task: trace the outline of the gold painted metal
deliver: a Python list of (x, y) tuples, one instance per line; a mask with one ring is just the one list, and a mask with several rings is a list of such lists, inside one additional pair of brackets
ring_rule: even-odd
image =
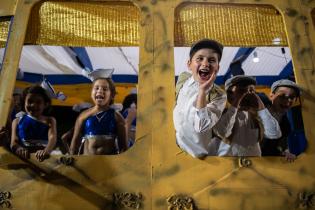
[(26, 43), (45, 45), (78, 46), (105, 46), (109, 47), (114, 46), (139, 46), (139, 20), (140, 18), (139, 9), (130, 2), (106, 2), (68, 1), (46, 1), (48, 2), (39, 3), (34, 6), (30, 17), (26, 39)]
[[(303, 90), (302, 101), (303, 118), (306, 134), (309, 141), (308, 149), (293, 163), (287, 163), (283, 157), (250, 157), (250, 168), (239, 164), (239, 158), (206, 157), (202, 160), (193, 158), (178, 148), (176, 144), (172, 115), (174, 104), (175, 81), (174, 76), (174, 49), (177, 37), (174, 32), (177, 22), (176, 18), (184, 4), (183, 0), (164, 1), (134, 0), (129, 2), (139, 8), (139, 33), (140, 63), (138, 92), (137, 143), (127, 151), (117, 156), (75, 156), (74, 165), (67, 166), (59, 163), (60, 156), (52, 156), (40, 164), (33, 155), (29, 160), (21, 160), (1, 146), (0, 151), (0, 182), (1, 190), (10, 191), (14, 196), (14, 208), (19, 210), (30, 209), (52, 209), (56, 210), (69, 209), (113, 209), (113, 194), (119, 192), (141, 192), (143, 198), (140, 209), (159, 209), (164, 210), (168, 208), (167, 198), (173, 195), (189, 195), (199, 209), (218, 209), (222, 210), (239, 209), (246, 210), (259, 209), (270, 210), (277, 209), (282, 210), (302, 208), (310, 204), (311, 194), (298, 194), (302, 192), (315, 192), (315, 169), (313, 165), (315, 158), (315, 130), (313, 129), (315, 100), (315, 67), (314, 62), (315, 30), (311, 22), (311, 9), (315, 7), (315, 1), (298, 0), (294, 1), (288, 0), (240, 0), (226, 1), (209, 0), (203, 1), (191, 0), (189, 5), (200, 9), (200, 3), (208, 3), (207, 11), (200, 14), (207, 14), (214, 5), (243, 7), (253, 3), (255, 9), (260, 4), (264, 9), (270, 5), (277, 9), (281, 15), (281, 24), (274, 27), (284, 29), (288, 46), (291, 50), (296, 80)], [(0, 77), (0, 126), (5, 124), (8, 113), (20, 55), (27, 29), (28, 19), (32, 6), (40, 1), (34, 0), (18, 0), (16, 7), (15, 18), (8, 44)], [(92, 5), (111, 2), (111, 1), (83, 1)], [(187, 45), (195, 40), (190, 35), (181, 45)], [(45, 32), (41, 31), (32, 35), (40, 38)], [(195, 26), (202, 25), (209, 27), (206, 23), (195, 21)], [(221, 40), (226, 39), (225, 46), (229, 41), (223, 33)], [(245, 46), (249, 43), (244, 39), (240, 46)], [(106, 46), (104, 39), (98, 46)], [(207, 20), (201, 16), (200, 20)], [(105, 195), (111, 195), (109, 199)]]
[(252, 163), (250, 159), (242, 157), (240, 157), (239, 160), (239, 166), (242, 167), (248, 167), (252, 165)]
[(17, 4), (17, 0), (1, 0), (0, 17), (9, 16), (11, 16), (15, 14), (16, 4)]
[(8, 191), (3, 191), (5, 192), (0, 192), (0, 207), (3, 208), (11, 208), (11, 206), (12, 206), (10, 201), (11, 197), (11, 193)]
[(114, 193), (113, 195), (113, 199), (116, 206), (116, 207), (120, 208), (135, 209), (140, 209), (142, 205), (141, 205), (143, 198), (143, 197), (141, 193), (133, 193), (125, 192), (123, 193)]
[(311, 14), (313, 26), (315, 29), (315, 8), (313, 8), (311, 12)]
[(298, 209), (310, 209), (315, 207), (315, 193), (311, 192), (302, 192), (298, 193), (297, 205)]
[(195, 41), (205, 37), (218, 40), (226, 46), (273, 46), (273, 40), (276, 38), (280, 39), (279, 45), (286, 46), (287, 44), (286, 35), (283, 26), (283, 20), (281, 15), (273, 6), (251, 5), (219, 4), (199, 3), (187, 3), (177, 7), (175, 22), (175, 46), (190, 46)]
[(197, 208), (195, 207), (193, 199), (191, 197), (180, 195), (173, 195), (168, 198), (167, 199), (168, 206), (168, 210), (197, 210)]
[(75, 157), (69, 156), (61, 156), (59, 159), (59, 163), (62, 164), (69, 166), (74, 164), (75, 159), (73, 158)]

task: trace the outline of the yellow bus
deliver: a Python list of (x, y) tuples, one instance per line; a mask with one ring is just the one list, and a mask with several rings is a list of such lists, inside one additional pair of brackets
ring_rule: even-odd
[[(136, 142), (131, 148), (119, 155), (86, 156), (54, 155), (42, 162), (38, 162), (33, 154), (29, 160), (22, 159), (13, 154), (4, 146), (0, 147), (0, 208), (25, 209), (176, 209), (220, 209), (314, 209), (315, 181), (315, 170), (313, 166), (315, 149), (314, 145), (315, 134), (311, 124), (315, 119), (314, 73), (315, 69), (315, 0), (190, 0), (127, 0), (121, 1), (97, 0), (0, 0), (0, 54), (1, 58), (0, 87), (0, 128), (8, 123), (13, 94), (30, 85), (48, 80), (55, 92), (62, 92), (67, 97), (64, 101), (53, 99), (53, 105), (59, 109), (71, 110), (72, 105), (83, 102), (90, 102), (90, 83), (81, 73), (81, 69), (90, 71), (100, 68), (115, 68), (113, 78), (117, 87), (116, 104), (121, 104), (125, 96), (136, 89), (138, 95), (137, 112)], [(185, 70), (190, 45), (201, 38), (210, 38), (220, 41), (225, 47), (220, 71), (216, 83), (224, 85), (224, 79), (232, 72), (231, 63), (242, 57), (242, 69), (247, 74), (256, 76), (259, 85), (257, 90), (269, 94), (271, 83), (278, 79), (293, 77), (303, 92), (300, 100), (296, 105), (301, 107), (304, 126), (298, 123), (303, 128), (308, 141), (306, 150), (291, 164), (282, 157), (219, 157), (209, 156), (202, 159), (194, 158), (180, 149), (176, 143), (172, 112), (175, 104), (175, 82), (179, 73)], [(57, 123), (61, 130), (65, 127), (68, 111), (63, 111)], [(253, 58), (260, 58), (259, 65), (253, 63)]]

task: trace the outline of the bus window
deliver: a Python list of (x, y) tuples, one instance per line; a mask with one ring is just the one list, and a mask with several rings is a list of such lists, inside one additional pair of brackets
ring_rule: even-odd
[[(181, 149), (195, 157), (210, 155), (215, 156), (284, 156), (291, 161), (306, 149), (306, 140), (302, 120), (300, 91), (295, 81), (291, 55), (287, 42), (282, 18), (279, 12), (271, 6), (263, 5), (248, 5), (212, 4), (203, 3), (197, 4), (186, 3), (178, 7), (175, 14), (175, 47), (174, 51), (175, 73), (177, 82), (176, 93), (176, 105), (174, 111), (174, 121), (177, 143)], [(218, 69), (214, 83), (221, 87), (221, 91), (227, 93), (227, 103), (220, 99), (216, 87), (204, 86)], [(224, 45), (222, 56), (220, 56), (220, 47), (212, 39)], [(201, 92), (205, 100), (205, 104), (200, 98)], [(203, 113), (204, 109), (207, 113), (205, 117)], [(209, 88), (204, 91), (203, 86)]]
[[(140, 15), (137, 7), (128, 2), (66, 2), (45, 1), (34, 6), (30, 18), (24, 45), (19, 64), (19, 75), (16, 82), (15, 91), (20, 93), (30, 86), (39, 85), (44, 88), (52, 100), (52, 108), (49, 115), (55, 117), (57, 124), (57, 145), (53, 153), (90, 154), (109, 155), (118, 154), (126, 150), (134, 144), (136, 128), (137, 91), (139, 64), (139, 35), (138, 28)], [(12, 118), (31, 115), (26, 108), (26, 115), (14, 114)], [(125, 121), (128, 127), (128, 133), (125, 127)], [(76, 120), (80, 126), (75, 127)]]

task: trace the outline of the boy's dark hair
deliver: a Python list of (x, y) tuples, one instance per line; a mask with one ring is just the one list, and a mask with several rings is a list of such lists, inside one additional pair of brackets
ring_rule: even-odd
[(47, 104), (47, 108), (45, 109), (43, 114), (46, 115), (49, 113), (51, 104), (51, 99), (48, 95), (45, 89), (43, 88), (39, 85), (35, 85), (25, 88), (22, 94), (22, 110), (25, 111), (25, 101), (27, 94), (36, 94), (41, 96), (46, 104)]
[(95, 83), (98, 80), (102, 79), (107, 81), (109, 85), (109, 87), (111, 94), (111, 98), (109, 106), (110, 104), (111, 106), (114, 102), (114, 98), (116, 94), (116, 90), (114, 82), (111, 78), (103, 78), (102, 77), (95, 79), (93, 82), (93, 88)]
[(192, 58), (197, 51), (205, 48), (214, 50), (218, 55), (218, 56), (219, 63), (222, 57), (223, 45), (220, 43), (214, 40), (208, 39), (202, 39), (192, 44), (189, 54), (191, 60)]
[(123, 108), (121, 112), (125, 111), (124, 110), (129, 108), (132, 103), (135, 103), (137, 106), (137, 94), (133, 93), (132, 93), (128, 95), (124, 98), (122, 105), (123, 105)]

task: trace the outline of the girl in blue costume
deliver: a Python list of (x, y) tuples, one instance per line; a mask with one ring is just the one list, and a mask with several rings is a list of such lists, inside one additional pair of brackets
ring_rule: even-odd
[(123, 108), (121, 111), (122, 116), (125, 118), (127, 134), (128, 134), (128, 147), (130, 147), (134, 144), (135, 140), (136, 125), (136, 121), (137, 103), (137, 95), (136, 93), (132, 93), (128, 95), (127, 95), (123, 101)]
[[(93, 82), (91, 97), (94, 102), (95, 106), (88, 109), (80, 114), (76, 121), (70, 148), (70, 154), (77, 154), (79, 151), (79, 146), (83, 145), (84, 149), (82, 154), (110, 155), (119, 153), (127, 149), (127, 142), (125, 122), (121, 114), (109, 107), (113, 102), (115, 94), (115, 87), (113, 81), (109, 78), (96, 78)], [(117, 144), (115, 143), (117, 138)]]
[(15, 119), (12, 123), (11, 146), (12, 151), (19, 156), (26, 159), (30, 157), (30, 153), (35, 153), (36, 158), (40, 161), (42, 161), (49, 156), (50, 153), (53, 149), (56, 143), (57, 134), (56, 133), (56, 120), (52, 117), (44, 115), (45, 111), (49, 108), (51, 104), (51, 100), (44, 89), (38, 85), (29, 87), (24, 90), (23, 95), (24, 108), (26, 113), (19, 117)]

